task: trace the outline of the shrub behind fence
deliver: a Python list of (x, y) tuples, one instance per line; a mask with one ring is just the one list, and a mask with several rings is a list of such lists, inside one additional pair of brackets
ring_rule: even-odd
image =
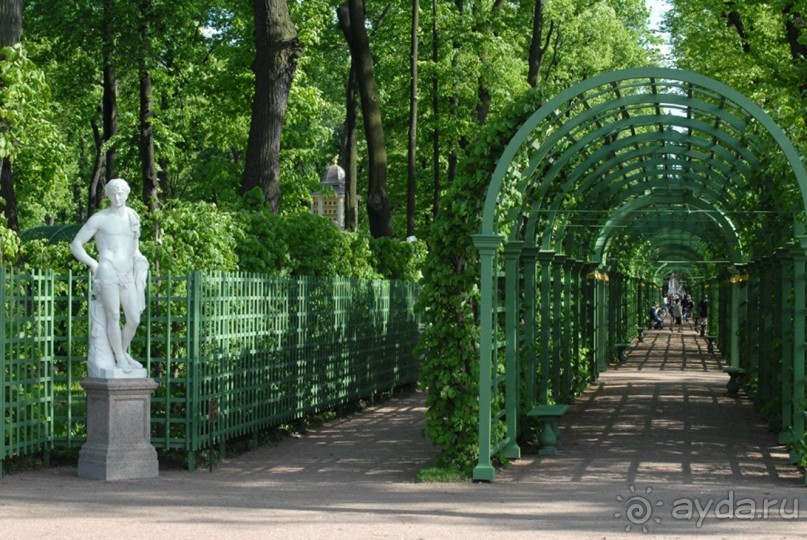
[[(356, 401), (417, 380), (420, 364), (412, 354), (418, 338), (418, 321), (413, 309), (419, 286), (405, 282), (327, 278), (274, 278), (255, 274), (194, 272), (186, 275), (150, 277), (145, 311), (132, 346), (133, 357), (142, 361), (159, 386), (152, 399), (152, 443), (156, 448), (186, 451), (190, 468), (195, 467), (196, 453), (214, 444), (222, 451), (226, 441)], [(78, 382), (87, 375), (89, 275), (56, 275), (50, 272), (9, 273), (0, 269), (0, 324), (3, 330), (0, 351), (3, 367), (0, 371), (0, 458), (42, 451), (46, 458), (53, 447), (74, 447), (84, 442), (86, 431), (86, 397)]]

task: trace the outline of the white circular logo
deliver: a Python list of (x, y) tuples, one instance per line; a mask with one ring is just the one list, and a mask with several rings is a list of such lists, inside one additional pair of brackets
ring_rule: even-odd
[(625, 495), (617, 495), (616, 499), (623, 504), (624, 510), (613, 514), (616, 519), (620, 519), (624, 516), (628, 523), (625, 528), (625, 532), (630, 532), (634, 527), (641, 528), (642, 533), (648, 533), (649, 529), (648, 525), (652, 523), (658, 524), (662, 521), (660, 517), (654, 517), (653, 514), (654, 507), (663, 506), (663, 501), (652, 502), (648, 496), (652, 491), (651, 487), (646, 488), (644, 495), (636, 493), (634, 486), (629, 487), (630, 494)]

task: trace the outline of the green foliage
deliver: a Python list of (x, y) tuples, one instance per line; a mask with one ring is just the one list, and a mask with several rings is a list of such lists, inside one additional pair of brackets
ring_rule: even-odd
[(46, 216), (55, 217), (66, 212), (72, 202), (69, 195), (67, 177), (72, 173), (66, 153), (67, 149), (64, 136), (60, 131), (55, 118), (57, 114), (56, 105), (52, 102), (50, 88), (45, 79), (45, 74), (30, 60), (26, 48), (21, 44), (2, 49), (0, 65), (0, 122), (4, 126), (0, 131), (0, 158), (7, 158), (14, 163), (14, 177), (21, 229), (42, 224)]
[[(785, 132), (802, 156), (807, 142), (807, 125), (804, 120), (807, 95), (803, 91), (807, 62), (803, 55), (795, 54), (788, 40), (786, 17), (786, 5), (798, 12), (798, 4), (785, 0), (766, 2), (733, 2), (729, 10), (726, 3), (715, 0), (676, 0), (675, 9), (668, 11), (665, 23), (670, 34), (675, 62), (678, 67), (708, 76), (723, 82), (762, 106)], [(790, 166), (778, 150), (759, 152), (762, 161), (758, 175), (739, 197), (746, 208), (776, 208), (788, 211), (802, 206), (801, 197)], [(751, 259), (768, 255), (772, 245), (780, 245), (793, 237), (792, 220), (781, 215), (755, 215), (752, 223), (740, 228), (741, 239)], [(759, 145), (771, 144), (772, 140), (764, 133), (752, 133), (747, 128), (745, 136)], [(794, 30), (801, 33), (800, 42), (804, 44), (805, 28), (796, 24)], [(803, 212), (798, 211), (799, 218), (804, 219)]]
[(507, 113), (484, 129), (463, 164), (461, 174), (445, 193), (443, 210), (430, 230), (429, 252), (424, 264), (424, 286), (418, 303), (426, 326), (419, 349), (426, 355), (421, 381), (427, 390), (426, 432), (431, 441), (442, 449), (437, 465), (452, 466), (467, 472), (474, 466), (478, 457), (478, 315), (476, 306), (478, 299), (478, 255), (471, 241), (471, 235), (477, 233), (481, 224), (481, 212), (489, 179), (497, 160), (514, 130), (528, 115), (539, 107), (543, 97), (541, 90), (533, 90), (512, 103)]
[(194, 270), (232, 271), (238, 269), (236, 250), (236, 239), (240, 232), (231, 214), (209, 203), (188, 203), (173, 201), (144, 220), (143, 229), (141, 236), (141, 251), (152, 263), (152, 272), (162, 272), (184, 273)]
[(6, 226), (5, 220), (0, 216), (0, 266), (8, 266), (15, 263), (17, 258), (20, 247), (20, 240), (18, 235)]
[[(34, 269), (61, 271), (70, 270), (76, 273), (87, 273), (87, 267), (75, 259), (69, 249), (69, 243), (63, 242), (52, 244), (45, 240), (38, 239), (36, 240), (28, 240), (22, 244), (22, 253), (25, 268)], [(96, 253), (94, 244), (89, 242), (86, 246), (86, 251), (94, 257)]]
[(304, 212), (276, 216), (266, 209), (242, 211), (240, 215), (244, 229), (237, 248), (241, 270), (267, 273), (275, 275), (312, 276), (336, 276), (366, 278), (378, 277), (370, 264), (371, 254), (367, 237), (358, 233), (340, 232), (328, 219)]
[(236, 251), (238, 256), (240, 270), (278, 275), (289, 275), (290, 255), (288, 247), (283, 238), (283, 218), (267, 210), (246, 210), (241, 212), (239, 219), (243, 228), (243, 233), (237, 245)]
[(370, 239), (370, 246), (374, 259), (374, 265), (378, 273), (384, 278), (409, 281), (417, 281), (422, 277), (420, 270), (427, 252), (427, 247), (425, 242), (419, 240), (412, 242), (402, 242), (392, 238), (383, 237)]

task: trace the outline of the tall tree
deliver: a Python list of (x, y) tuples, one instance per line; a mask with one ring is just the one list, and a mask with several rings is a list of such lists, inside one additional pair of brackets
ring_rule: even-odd
[(253, 0), (256, 52), (253, 67), (255, 82), (251, 122), (247, 146), (245, 167), (242, 179), (242, 194), (260, 187), (266, 203), (275, 214), (279, 211), (281, 194), (280, 177), (280, 149), (281, 135), (289, 94), (297, 66), (297, 59), (302, 55), (302, 45), (289, 12), (286, 0)]
[(391, 220), (391, 208), (387, 190), (387, 154), (382, 119), (379, 93), (374, 74), (374, 62), (370, 49), (366, 23), (364, 0), (350, 0), (340, 6), (340, 10), (346, 10), (347, 17), (341, 16), (342, 28), (351, 53), (351, 57), (357, 68), (363, 121), (368, 153), (369, 175), (367, 210), (371, 235), (376, 238), (393, 235)]
[[(102, 104), (103, 126), (103, 143), (105, 144), (112, 140), (117, 134), (118, 126), (118, 81), (116, 73), (115, 56), (118, 30), (115, 26), (115, 0), (104, 0), (103, 7), (102, 37), (103, 43), (103, 93)], [(106, 182), (118, 176), (116, 157), (117, 152), (114, 144), (109, 144), (106, 151)]]
[(345, 129), (341, 154), (346, 174), (346, 186), (345, 229), (355, 232), (358, 228), (358, 206), (357, 183), (358, 168), (357, 161), (357, 126), (359, 113), (358, 86), (358, 79), (356, 66), (351, 62), (347, 84), (345, 100), (346, 104)]
[(139, 86), (140, 101), (139, 116), (139, 145), (143, 187), (143, 200), (152, 212), (157, 209), (159, 198), (159, 182), (156, 171), (154, 147), (154, 137), (152, 121), (154, 115), (152, 91), (152, 79), (148, 64), (150, 60), (151, 44), (151, 38), (150, 34), (152, 13), (152, 0), (140, 0), (140, 27)]
[(408, 143), (407, 192), (407, 237), (415, 235), (415, 210), (417, 170), (417, 129), (418, 107), (418, 50), (419, 12), (420, 8), (419, 0), (412, 0), (412, 22), (410, 38), (411, 43), (410, 50), (410, 95)]
[[(793, 2), (787, 1), (783, 7), (783, 12), (785, 19), (785, 32), (791, 55), (794, 66), (802, 72), (801, 80), (799, 87), (803, 99), (807, 99), (807, 60), (807, 44), (803, 38), (805, 31), (807, 31), (807, 20), (802, 12), (796, 9)], [(803, 118), (807, 123), (807, 114)]]
[(432, 175), (433, 179), (432, 194), (432, 217), (436, 217), (439, 211), (441, 187), (440, 174), (440, 123), (439, 110), (440, 112), (439, 78), (436, 70), (439, 60), (438, 17), (437, 0), (432, 0), (432, 55), (431, 59), (434, 72), (432, 75), (432, 110), (433, 121), (432, 142)]
[[(14, 187), (12, 166), (9, 147), (4, 151), (0, 149), (0, 199), (0, 206), (6, 218), (7, 225), (10, 229), (19, 232), (19, 225), (17, 203)], [(3, 0), (0, 4), (0, 49), (18, 44), (21, 40), (23, 28), (23, 12), (24, 4), (23, 0)], [(0, 131), (7, 129), (7, 120), (0, 117)], [(0, 60), (4, 59), (2, 53), (0, 53)], [(0, 85), (4, 84), (0, 80)]]
[[(541, 78), (541, 71), (546, 55), (548, 51), (553, 32), (555, 29), (554, 20), (550, 21), (549, 27), (544, 36), (544, 12), (545, 8), (543, 0), (535, 0), (535, 4), (533, 18), (533, 26), (529, 52), (528, 71), (527, 79), (530, 86), (537, 87)], [(554, 47), (557, 52), (557, 40)]]

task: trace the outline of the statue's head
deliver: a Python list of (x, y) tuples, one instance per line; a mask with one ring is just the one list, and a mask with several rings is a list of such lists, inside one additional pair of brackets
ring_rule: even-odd
[(115, 178), (106, 183), (104, 187), (105, 194), (109, 197), (113, 193), (123, 193), (126, 197), (130, 192), (130, 188), (127, 182), (120, 178)]

